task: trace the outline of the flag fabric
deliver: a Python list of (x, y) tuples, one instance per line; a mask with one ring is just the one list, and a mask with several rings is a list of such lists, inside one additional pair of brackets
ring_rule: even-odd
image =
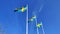
[(42, 23), (36, 25), (38, 26), (36, 27), (40, 28), (42, 25)]
[(27, 7), (23, 7), (21, 8), (17, 8), (13, 11), (16, 12), (25, 12), (26, 9), (27, 11)]
[(36, 18), (36, 16), (33, 16), (33, 17), (28, 20), (30, 21), (34, 21)]

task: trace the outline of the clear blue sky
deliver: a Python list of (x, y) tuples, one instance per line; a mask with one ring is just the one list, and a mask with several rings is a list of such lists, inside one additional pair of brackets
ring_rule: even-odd
[[(33, 12), (36, 12), (38, 19), (37, 17), (39, 23), (41, 19), (42, 20), (44, 28), (46, 34), (60, 34), (60, 0), (0, 0), (0, 23), (2, 26), (2, 30), (4, 30), (4, 33), (7, 34), (25, 34), (25, 30), (26, 20), (26, 12), (22, 13), (14, 13), (14, 9), (17, 8), (19, 8), (26, 5), (27, 3), (29, 6), (29, 18), (32, 16)], [(29, 22), (29, 34), (36, 34), (36, 29), (35, 22), (33, 23)], [(39, 8), (42, 6), (41, 12), (39, 12)], [(39, 29), (40, 33), (41, 34), (42, 34), (41, 28)], [(0, 34), (1, 34), (1, 33), (0, 32)]]

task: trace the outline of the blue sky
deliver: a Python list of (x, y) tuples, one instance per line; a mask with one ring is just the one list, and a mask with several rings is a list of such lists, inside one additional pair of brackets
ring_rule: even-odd
[[(26, 23), (26, 12), (22, 13), (15, 13), (14, 10), (16, 8), (21, 8), (21, 7), (26, 5), (27, 3), (29, 5), (29, 9), (28, 7), (29, 11), (29, 18), (32, 17), (34, 11), (35, 13), (36, 11), (37, 18), (38, 20), (36, 21), (40, 22), (40, 20), (42, 20), (44, 28), (46, 34), (60, 34), (60, 0), (0, 0), (0, 22), (2, 30), (4, 30), (4, 33), (7, 34), (25, 34), (25, 29), (26, 25), (25, 27)], [(29, 34), (36, 34), (36, 30), (35, 21), (34, 22), (30, 23), (32, 22), (29, 22)], [(42, 34), (41, 28), (39, 28), (39, 29), (40, 32), (38, 33)], [(39, 13), (39, 9), (42, 7), (41, 11)], [(1, 34), (1, 31), (0, 33)]]

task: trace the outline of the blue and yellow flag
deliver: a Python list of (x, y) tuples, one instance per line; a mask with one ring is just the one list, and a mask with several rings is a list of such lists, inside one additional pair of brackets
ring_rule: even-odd
[(38, 26), (36, 27), (40, 28), (42, 25), (42, 23), (36, 25)]
[(36, 16), (33, 16), (33, 17), (28, 20), (30, 21), (34, 21), (36, 18)]
[(21, 8), (17, 8), (13, 11), (16, 12), (25, 12), (26, 9), (27, 11), (27, 7), (23, 7)]

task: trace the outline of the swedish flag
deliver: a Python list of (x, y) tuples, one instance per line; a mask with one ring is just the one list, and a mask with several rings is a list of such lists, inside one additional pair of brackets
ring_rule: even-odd
[(42, 25), (42, 23), (36, 25), (38, 26), (36, 27), (40, 28)]
[(33, 16), (33, 17), (28, 20), (30, 21), (34, 21), (36, 18), (36, 16)]
[(27, 7), (23, 7), (21, 8), (17, 8), (13, 11), (16, 12), (25, 12), (26, 9), (27, 11)]

